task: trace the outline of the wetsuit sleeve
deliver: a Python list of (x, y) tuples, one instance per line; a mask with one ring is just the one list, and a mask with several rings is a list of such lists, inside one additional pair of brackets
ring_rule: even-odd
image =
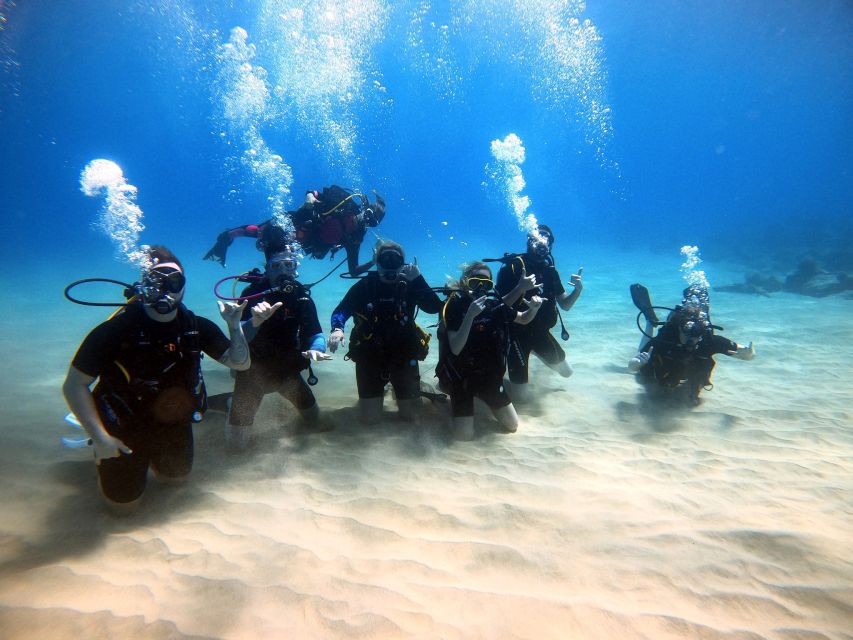
[[(720, 335), (713, 335), (709, 337), (711, 338), (703, 339), (703, 351), (705, 351), (707, 355), (724, 354), (729, 354), (737, 351), (737, 344), (733, 341)], [(706, 342), (708, 346), (704, 346)]]
[(442, 306), (442, 302), (436, 293), (431, 289), (422, 275), (416, 278), (410, 285), (410, 289), (411, 295), (414, 299), (415, 304), (426, 313), (434, 314), (440, 312)]
[(353, 285), (333, 312), (331, 318), (331, 330), (344, 329), (346, 322), (355, 312), (359, 307), (359, 303), (364, 299), (365, 295), (364, 289), (366, 285), (366, 280), (361, 280)]
[(502, 303), (499, 308), (500, 311), (503, 315), (503, 320), (506, 322), (514, 322), (516, 318), (520, 315), (520, 312), (513, 308)]
[(513, 273), (512, 265), (503, 265), (499, 271), (495, 288), (501, 297), (510, 292), (516, 285), (520, 277), (520, 272), (517, 274)]
[(219, 327), (209, 319), (200, 316), (196, 316), (198, 325), (199, 337), (199, 343), (201, 350), (215, 360), (219, 360), (231, 344), (228, 339)]
[[(325, 351), (325, 341), (314, 301), (309, 298), (302, 303), (300, 318), (300, 350), (313, 349)], [(318, 334), (323, 342), (322, 349), (314, 346), (317, 342)]]
[(108, 321), (99, 325), (88, 334), (79, 347), (71, 363), (78, 370), (94, 378), (99, 376), (117, 357), (120, 343), (120, 334), (116, 322)]

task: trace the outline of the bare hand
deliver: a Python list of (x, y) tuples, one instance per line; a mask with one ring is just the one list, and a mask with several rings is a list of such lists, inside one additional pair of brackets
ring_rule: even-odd
[(579, 293), (583, 288), (582, 276), (584, 268), (580, 267), (577, 274), (572, 274), (569, 284), (573, 286)]
[(239, 305), (233, 302), (224, 302), (220, 300), (218, 303), (219, 309), (221, 316), (228, 326), (235, 329), (240, 323), (243, 311), (246, 306), (248, 301), (244, 301)]
[(132, 450), (120, 439), (107, 434), (104, 437), (92, 439), (95, 452), (95, 456), (98, 463), (103, 459), (116, 458), (123, 454), (131, 454)]
[(330, 333), (328, 343), (329, 350), (333, 353), (335, 353), (339, 347), (344, 345), (345, 339), (345, 335), (343, 329), (335, 329)]
[(262, 301), (251, 308), (252, 317), (251, 320), (253, 326), (257, 328), (273, 315), (275, 314), (277, 310), (283, 306), (283, 302), (279, 301), (272, 305), (265, 301)]
[(530, 298), (527, 302), (528, 307), (537, 311), (542, 305), (546, 299), (535, 295)]
[(486, 296), (483, 296), (472, 301), (467, 310), (466, 315), (470, 316), (472, 320), (480, 315), (486, 308)]
[(403, 265), (399, 273), (407, 280), (405, 281), (411, 282), (417, 278), (421, 275), (417, 262), (417, 258), (415, 256), (411, 264)]
[(522, 294), (528, 291), (533, 289), (537, 286), (535, 273), (530, 275), (531, 276), (527, 276), (526, 272), (526, 268), (522, 268), (521, 276), (518, 282), (517, 286)]
[(302, 357), (308, 360), (315, 362), (333, 360), (332, 356), (325, 353), (317, 350), (309, 349), (309, 350), (302, 352)]

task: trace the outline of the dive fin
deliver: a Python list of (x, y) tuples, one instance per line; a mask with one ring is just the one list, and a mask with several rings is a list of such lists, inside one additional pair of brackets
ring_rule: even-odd
[(74, 413), (70, 412), (64, 417), (64, 421), (76, 428), (81, 429), (82, 425), (81, 424)]
[(641, 311), (648, 322), (655, 326), (660, 323), (651, 302), (649, 293), (647, 288), (641, 284), (635, 283), (630, 286), (630, 291), (633, 303)]
[(61, 444), (67, 448), (75, 449), (84, 448), (93, 444), (92, 438), (81, 438), (77, 439), (73, 438), (63, 437), (61, 439)]

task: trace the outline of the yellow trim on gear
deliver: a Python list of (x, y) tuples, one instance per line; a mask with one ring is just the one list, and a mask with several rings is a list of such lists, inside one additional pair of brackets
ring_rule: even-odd
[(119, 362), (117, 360), (113, 363), (118, 367), (125, 377), (127, 383), (130, 383), (131, 378), (129, 373), (125, 367)]
[(325, 212), (321, 212), (320, 216), (325, 216), (329, 215), (348, 201), (354, 197), (360, 197), (367, 200), (367, 195), (360, 193), (353, 193), (344, 199), (332, 208)]

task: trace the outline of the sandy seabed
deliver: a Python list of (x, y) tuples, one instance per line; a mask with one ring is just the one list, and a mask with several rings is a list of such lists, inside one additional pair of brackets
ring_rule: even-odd
[[(196, 429), (196, 463), (189, 481), (177, 487), (151, 480), (141, 509), (125, 518), (108, 514), (99, 498), (91, 451), (62, 449), (58, 437), (74, 433), (60, 421), (66, 410), (58, 390), (74, 347), (99, 316), (57, 301), (38, 336), (16, 318), (3, 319), (4, 345), (12, 355), (2, 375), (3, 406), (0, 457), (0, 638), (23, 638), (645, 638), (853, 639), (853, 321), (853, 301), (837, 297), (817, 301), (782, 293), (769, 298), (716, 294), (713, 318), (737, 341), (756, 340), (759, 357), (751, 363), (719, 358), (713, 388), (695, 410), (652, 408), (624, 366), (638, 338), (627, 288), (640, 269), (627, 257), (623, 264), (587, 265), (585, 294), (568, 317), (573, 335), (568, 348), (576, 376), (565, 381), (536, 363), (532, 371), (540, 395), (519, 409), (521, 424), (517, 434), (503, 435), (479, 405), (476, 440), (460, 444), (449, 439), (443, 408), (427, 404), (417, 425), (396, 421), (390, 397), (383, 422), (363, 426), (356, 421), (353, 366), (339, 358), (316, 368), (322, 382), (315, 388), (331, 432), (299, 433), (286, 403), (269, 395), (256, 422), (254, 447), (239, 455), (224, 451), (223, 414), (211, 413)], [(677, 302), (678, 276), (645, 279), (661, 304)], [(214, 364), (206, 375), (211, 393), (228, 390), (229, 374)], [(324, 325), (341, 284), (320, 301)], [(421, 370), (431, 381), (434, 352)]]

